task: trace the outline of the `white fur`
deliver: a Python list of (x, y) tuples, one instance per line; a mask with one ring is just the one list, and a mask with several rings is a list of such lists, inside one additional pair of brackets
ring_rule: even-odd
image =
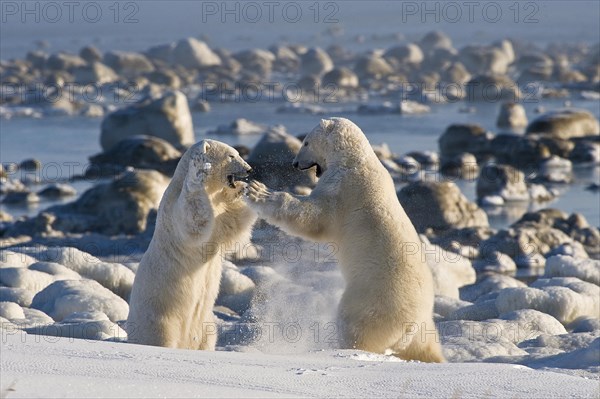
[(130, 300), (130, 310), (127, 326), (129, 341), (133, 343), (179, 348), (213, 350), (216, 342), (216, 327), (213, 308), (218, 293), (224, 252), (228, 251), (236, 242), (248, 242), (256, 215), (243, 201), (241, 194), (246, 187), (246, 183), (236, 182), (234, 188), (228, 186), (226, 175), (234, 173), (245, 173), (251, 169), (233, 148), (216, 141), (206, 140), (191, 147), (183, 156), (178, 165), (173, 178), (163, 197), (159, 208), (154, 236), (140, 263), (135, 279)]
[(335, 118), (322, 121), (306, 138), (295, 160), (301, 170), (318, 164), (323, 173), (315, 189), (307, 196), (298, 196), (283, 192), (271, 192), (261, 183), (251, 182), (248, 187), (248, 202), (258, 212), (259, 216), (293, 234), (313, 240), (334, 242), (337, 247), (341, 270), (347, 285), (339, 306), (340, 341), (343, 347), (360, 349), (378, 353), (393, 353), (401, 358), (433, 362), (444, 362), (437, 332), (432, 319), (434, 296), (432, 277), (421, 250), (420, 240), (414, 227), (398, 201), (392, 178), (379, 161), (362, 131), (348, 119)]

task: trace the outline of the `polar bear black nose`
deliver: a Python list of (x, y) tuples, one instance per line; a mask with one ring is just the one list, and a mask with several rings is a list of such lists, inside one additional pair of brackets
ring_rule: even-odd
[(298, 168), (299, 164), (299, 163), (298, 161), (294, 161), (292, 165), (293, 165), (294, 168)]

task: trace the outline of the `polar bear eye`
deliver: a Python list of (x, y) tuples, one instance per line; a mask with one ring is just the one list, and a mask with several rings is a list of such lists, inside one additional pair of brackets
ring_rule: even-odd
[(235, 156), (231, 155), (229, 155), (229, 158), (230, 162), (234, 160), (235, 158)]

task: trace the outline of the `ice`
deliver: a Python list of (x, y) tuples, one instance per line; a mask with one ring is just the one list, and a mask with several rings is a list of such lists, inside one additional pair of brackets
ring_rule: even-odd
[(576, 277), (584, 281), (600, 285), (600, 260), (588, 259), (578, 259), (568, 256), (557, 255), (547, 259), (545, 271), (545, 277)]
[(114, 322), (127, 319), (129, 308), (128, 304), (121, 298), (116, 295), (96, 282), (91, 280), (63, 280), (55, 282), (36, 295), (33, 300), (31, 307), (37, 309), (41, 310), (50, 316), (56, 321), (61, 321), (76, 312), (87, 312), (100, 311), (106, 314), (110, 320)]

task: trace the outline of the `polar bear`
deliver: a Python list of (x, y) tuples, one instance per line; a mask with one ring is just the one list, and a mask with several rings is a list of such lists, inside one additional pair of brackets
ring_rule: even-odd
[(251, 169), (234, 148), (217, 141), (205, 140), (191, 147), (183, 156), (178, 164), (172, 180), (164, 194), (159, 207), (154, 235), (136, 273), (130, 300), (130, 310), (127, 323), (129, 341), (133, 343), (177, 348), (214, 350), (216, 342), (216, 327), (213, 308), (219, 289), (222, 268), (223, 254), (239, 242), (249, 242), (252, 227), (257, 214), (247, 206), (241, 195), (248, 184), (235, 179), (247, 176)]
[(422, 254), (418, 234), (398, 200), (392, 178), (378, 159), (360, 128), (345, 118), (326, 119), (306, 136), (293, 164), (303, 171), (314, 166), (319, 180), (314, 190), (307, 196), (298, 196), (283, 192), (272, 192), (260, 182), (250, 181), (245, 200), (257, 211), (258, 216), (292, 234), (312, 240), (331, 242), (337, 246), (337, 255), (346, 285), (338, 310), (338, 335), (342, 347), (359, 349), (377, 353), (392, 353), (403, 359), (436, 362), (445, 362), (433, 320), (434, 289), (431, 273)]

